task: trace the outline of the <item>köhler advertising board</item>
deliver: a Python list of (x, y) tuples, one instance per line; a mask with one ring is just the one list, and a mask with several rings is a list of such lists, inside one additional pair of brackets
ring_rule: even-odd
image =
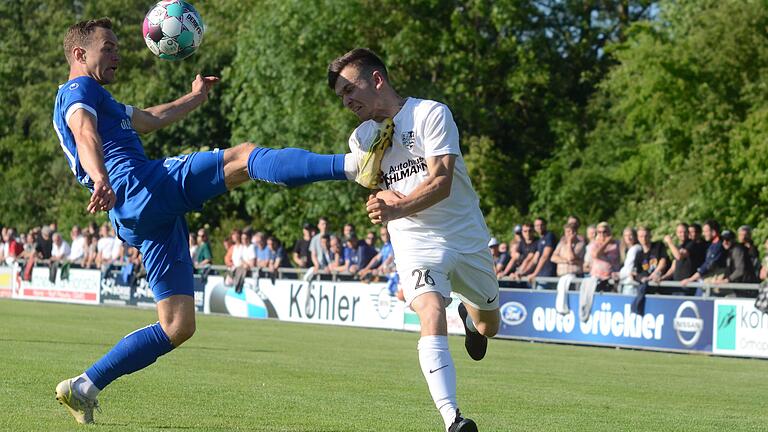
[(768, 357), (768, 314), (758, 310), (754, 307), (754, 300), (723, 299), (715, 301), (715, 319), (713, 323), (714, 339), (714, 346), (713, 353), (718, 354), (757, 357)]
[(569, 297), (570, 312), (563, 316), (555, 310), (556, 293), (551, 291), (502, 290), (501, 295), (501, 308), (502, 322), (498, 337), (559, 341), (589, 344), (692, 351), (712, 351), (713, 302), (704, 300), (647, 296), (643, 316), (631, 312), (632, 296), (595, 294), (588, 320), (582, 322), (579, 318), (579, 292), (570, 292)]

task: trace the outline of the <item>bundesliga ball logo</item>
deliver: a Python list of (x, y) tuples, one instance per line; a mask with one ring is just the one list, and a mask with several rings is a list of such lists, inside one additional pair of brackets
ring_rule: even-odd
[(151, 51), (160, 58), (168, 60), (181, 60), (193, 54), (202, 42), (202, 38), (205, 30), (203, 22), (199, 14), (192, 5), (182, 0), (164, 0), (153, 6), (147, 14), (143, 23), (143, 35), (145, 42)]

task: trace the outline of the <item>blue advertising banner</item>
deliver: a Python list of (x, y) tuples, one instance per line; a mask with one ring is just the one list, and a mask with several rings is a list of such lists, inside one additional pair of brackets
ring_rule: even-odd
[(712, 352), (713, 301), (679, 297), (647, 296), (643, 316), (631, 312), (633, 297), (624, 295), (596, 294), (587, 320), (583, 321), (579, 318), (579, 292), (570, 292), (568, 300), (570, 311), (566, 314), (559, 314), (555, 308), (556, 293), (552, 291), (504, 290), (500, 292), (502, 323), (497, 337), (531, 339), (577, 343), (669, 350)]

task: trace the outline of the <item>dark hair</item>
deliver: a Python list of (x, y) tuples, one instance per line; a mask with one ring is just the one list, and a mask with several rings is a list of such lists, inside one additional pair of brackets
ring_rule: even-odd
[(714, 219), (710, 219), (706, 221), (705, 220), (705, 225), (709, 225), (710, 229), (720, 234), (720, 227), (719, 223), (715, 220)]
[(688, 231), (689, 226), (686, 222), (680, 222), (676, 225), (681, 226), (683, 226), (687, 232), (687, 229)]
[(81, 21), (73, 25), (68, 29), (63, 42), (63, 47), (65, 52), (65, 56), (68, 62), (72, 63), (71, 52), (74, 47), (84, 47), (90, 43), (90, 37), (97, 27), (108, 29), (112, 30), (112, 21), (108, 18), (101, 18), (94, 20), (89, 20)]
[(698, 223), (692, 223), (688, 226), (691, 227), (693, 227), (695, 232), (697, 233), (701, 233), (702, 231), (702, 226)]
[(376, 69), (388, 80), (388, 75), (386, 67), (381, 59), (372, 51), (366, 48), (356, 48), (333, 60), (328, 67), (328, 83), (331, 90), (335, 90), (336, 84), (341, 71), (348, 65), (352, 65), (364, 72), (371, 72)]

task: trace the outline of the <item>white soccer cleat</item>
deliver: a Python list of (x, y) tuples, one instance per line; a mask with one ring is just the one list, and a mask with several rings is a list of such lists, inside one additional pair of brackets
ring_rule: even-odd
[(78, 423), (83, 424), (87, 424), (94, 423), (93, 413), (94, 409), (98, 409), (99, 405), (97, 400), (91, 400), (79, 393), (73, 385), (77, 378), (71, 378), (63, 381), (58, 384), (56, 388), (56, 398), (61, 405), (65, 406)]

